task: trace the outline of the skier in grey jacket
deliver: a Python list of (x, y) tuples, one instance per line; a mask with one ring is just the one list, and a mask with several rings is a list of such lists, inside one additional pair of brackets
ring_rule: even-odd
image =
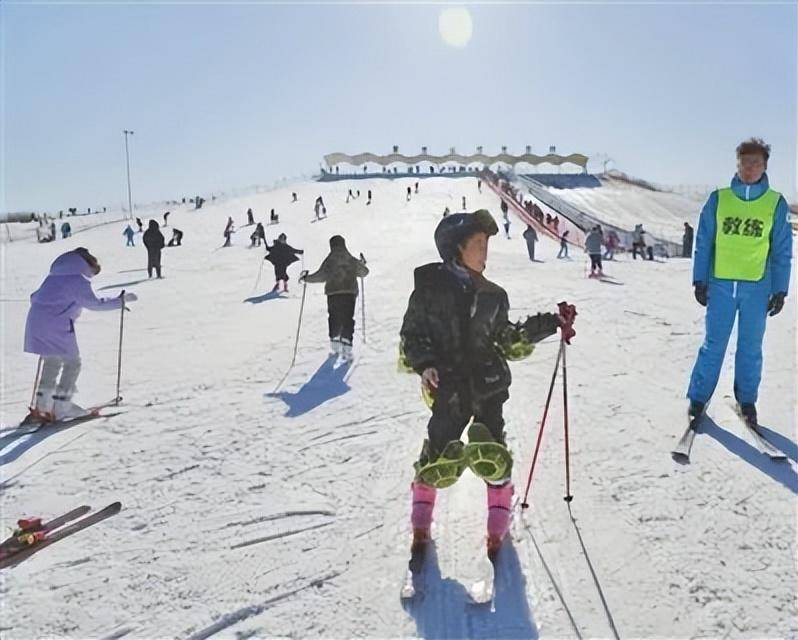
[(590, 277), (603, 275), (602, 270), (602, 252), (601, 248), (603, 239), (600, 228), (597, 226), (592, 228), (585, 238), (585, 252), (589, 255), (591, 262), (591, 268)]
[(324, 282), (328, 305), (328, 327), (332, 353), (341, 356), (345, 359), (352, 359), (352, 344), (355, 324), (354, 317), (356, 299), (359, 291), (357, 281), (357, 277), (365, 277), (369, 272), (362, 253), (359, 260), (352, 256), (347, 249), (344, 238), (338, 234), (330, 238), (330, 252), (316, 272), (309, 274), (305, 271), (300, 277), (300, 282), (315, 283)]

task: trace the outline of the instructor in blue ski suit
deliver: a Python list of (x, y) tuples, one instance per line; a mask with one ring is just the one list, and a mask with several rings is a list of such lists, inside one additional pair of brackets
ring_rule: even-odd
[(706, 308), (706, 335), (693, 369), (687, 394), (690, 401), (689, 415), (694, 418), (702, 414), (716, 387), (729, 338), (736, 318), (738, 318), (738, 334), (735, 364), (734, 394), (744, 418), (756, 425), (756, 405), (762, 367), (762, 344), (768, 315), (774, 316), (781, 311), (788, 291), (791, 267), (792, 239), (788, 216), (788, 206), (783, 196), (770, 188), (766, 172), (771, 147), (761, 140), (753, 138), (737, 146), (737, 172), (729, 187), (712, 192), (700, 215), (693, 266), (693, 284), (696, 301)]

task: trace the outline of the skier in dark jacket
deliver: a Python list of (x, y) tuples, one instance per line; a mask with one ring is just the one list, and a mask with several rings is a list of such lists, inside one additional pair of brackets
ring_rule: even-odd
[(369, 272), (362, 253), (359, 260), (352, 256), (347, 249), (344, 238), (338, 234), (329, 238), (330, 252), (317, 271), (311, 274), (304, 272), (299, 281), (311, 283), (324, 282), (328, 305), (328, 329), (332, 354), (339, 355), (346, 360), (351, 359), (355, 321), (354, 316), (356, 300), (359, 291), (357, 281), (357, 277), (365, 277)]
[[(511, 481), (512, 458), (505, 445), (502, 405), (509, 397), (511, 378), (507, 360), (519, 360), (531, 354), (535, 343), (555, 333), (560, 324), (557, 314), (547, 313), (528, 317), (525, 322), (509, 323), (509, 301), (505, 291), (482, 275), (486, 263), (488, 238), (498, 233), (498, 228), (489, 211), (481, 210), (474, 213), (456, 213), (441, 220), (435, 232), (435, 241), (443, 262), (424, 265), (415, 270), (415, 287), (410, 299), (401, 330), (401, 346), (404, 363), (421, 376), (422, 390), (433, 411), (419, 461), (415, 463), (416, 477), (412, 485), (414, 544), (420, 544), (428, 540), (436, 489), (452, 485), (467, 466), (488, 483), (488, 553), (495, 553), (508, 529), (513, 487)], [(473, 416), (474, 422), (469, 430), (469, 444), (464, 446), (459, 437)]]
[(691, 258), (692, 254), (694, 237), (694, 230), (692, 226), (686, 221), (684, 224), (683, 242), (682, 253), (682, 257), (687, 258)]
[(278, 292), (280, 288), (280, 283), (283, 282), (283, 291), (288, 292), (287, 282), (289, 278), (287, 271), (288, 266), (299, 259), (296, 255), (304, 253), (304, 250), (296, 249), (286, 243), (287, 238), (286, 234), (281, 233), (271, 247), (263, 239), (267, 249), (267, 254), (264, 259), (273, 263), (276, 282), (271, 292)]
[(147, 250), (148, 256), (148, 261), (147, 270), (150, 279), (154, 269), (158, 278), (162, 278), (161, 267), (161, 251), (165, 244), (164, 237), (160, 231), (158, 221), (150, 219), (147, 230), (143, 235), (143, 242)]

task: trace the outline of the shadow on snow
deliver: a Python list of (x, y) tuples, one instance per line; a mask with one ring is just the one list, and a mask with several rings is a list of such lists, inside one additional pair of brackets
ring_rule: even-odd
[(284, 402), (289, 407), (284, 417), (296, 417), (304, 414), (316, 408), (327, 401), (343, 395), (351, 389), (344, 379), (351, 366), (352, 362), (345, 362), (336, 367), (337, 357), (331, 354), (322, 364), (309, 380), (296, 392), (281, 391), (276, 393), (268, 393), (263, 396), (278, 398)]

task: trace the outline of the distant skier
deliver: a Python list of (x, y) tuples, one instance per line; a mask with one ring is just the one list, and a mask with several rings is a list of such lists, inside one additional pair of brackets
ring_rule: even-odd
[[(645, 231), (642, 224), (637, 224), (634, 229), (632, 246), (633, 252), (633, 259), (636, 260), (638, 252), (640, 253), (641, 259), (646, 260), (646, 252)], [(651, 257), (653, 260), (653, 253)]]
[(417, 193), (418, 195), (419, 183), (417, 180), (414, 185), (414, 189), (416, 195)]
[(607, 260), (613, 260), (616, 251), (620, 245), (620, 240), (618, 235), (616, 231), (610, 229), (607, 234), (605, 244), (606, 250), (604, 254), (603, 258)]
[(168, 226), (168, 218), (170, 214), (170, 211), (166, 211), (163, 215), (164, 223), (164, 227)]
[(161, 267), (161, 252), (165, 244), (164, 237), (160, 231), (158, 222), (150, 219), (147, 231), (143, 234), (143, 242), (147, 250), (148, 258), (147, 270), (148, 272), (148, 278), (152, 278), (153, 270), (154, 270), (158, 279), (162, 278)]
[(134, 236), (135, 234), (131, 226), (128, 224), (123, 232), (127, 239), (126, 246), (135, 246), (134, 241)]
[(466, 197), (464, 196), (462, 196), (462, 207), (463, 211), (465, 211), (467, 207), (466, 204)]
[(125, 293), (124, 297), (106, 298), (97, 298), (89, 280), (100, 272), (100, 266), (97, 260), (87, 249), (81, 247), (60, 255), (52, 264), (48, 275), (39, 288), (30, 297), (31, 304), (25, 327), (24, 352), (41, 355), (42, 368), (36, 391), (35, 403), (24, 422), (45, 422), (51, 420), (66, 420), (85, 415), (87, 411), (72, 401), (81, 367), (75, 324), (83, 309), (100, 310), (117, 310), (126, 302), (134, 302), (138, 297), (133, 293)]
[(292, 192), (292, 202), (297, 202), (298, 200), (296, 192)]
[(502, 200), (500, 206), (503, 218), (503, 225), (505, 232), (506, 239), (510, 239), (510, 232), (509, 234), (510, 227), (510, 223), (508, 211), (508, 206), (506, 201)]
[(61, 224), (61, 228), (62, 238), (63, 239), (69, 238), (71, 235), (71, 227), (70, 222), (66, 221)]
[(566, 229), (563, 233), (560, 239), (560, 249), (557, 255), (557, 259), (565, 258), (569, 258), (568, 251), (568, 240), (569, 230)]
[(406, 192), (406, 201), (410, 201), (411, 197), (412, 190), (410, 186), (408, 186)]
[(481, 193), (482, 180), (480, 179), (477, 180), (478, 192)]
[(231, 239), (232, 235), (235, 231), (234, 227), (234, 223), (232, 217), (228, 217), (228, 220), (225, 227), (223, 234), (225, 241), (222, 247), (227, 247), (231, 246)]
[(599, 277), (603, 276), (601, 259), (602, 255), (601, 245), (602, 247), (602, 233), (597, 225), (590, 230), (585, 239), (585, 251), (589, 256), (591, 262), (590, 277)]
[(448, 206), (446, 206), (443, 212), (442, 217), (445, 218), (450, 215), (450, 210)]
[[(279, 216), (275, 213), (275, 209), (273, 207), (270, 211), (270, 220), (269, 224), (278, 224), (279, 222)], [(325, 214), (326, 216), (326, 209), (324, 209)]]
[(173, 227), (172, 232), (173, 234), (167, 246), (171, 247), (176, 246), (181, 246), (182, 244), (183, 232), (178, 229)]
[(351, 199), (354, 199), (353, 193), (351, 187), (348, 191), (346, 201), (346, 203), (349, 203)]
[(691, 258), (693, 245), (694, 231), (693, 227), (688, 222), (684, 222), (684, 231), (682, 239), (682, 257), (687, 258)]
[(266, 238), (264, 226), (261, 222), (258, 222), (256, 226), (255, 231), (251, 234), (251, 238), (252, 246), (261, 246), (261, 242), (266, 247)]
[[(789, 288), (792, 253), (792, 238), (787, 201), (780, 193), (771, 189), (766, 171), (771, 148), (760, 139), (753, 138), (742, 143), (736, 148), (737, 168), (730, 187), (712, 191), (700, 214), (693, 266), (694, 295), (699, 304), (706, 307), (706, 335), (694, 365), (687, 394), (690, 404), (688, 412), (691, 420), (700, 417), (716, 388), (728, 341), (736, 318), (738, 330), (734, 377), (734, 395), (742, 415), (749, 426), (756, 427), (758, 423), (756, 405), (762, 370), (762, 344), (768, 316), (774, 316), (782, 310)], [(794, 366), (794, 362), (785, 361), (785, 366)]]
[(269, 261), (274, 265), (275, 284), (271, 292), (278, 292), (280, 287), (280, 283), (283, 282), (283, 291), (287, 293), (288, 289), (287, 283), (289, 279), (287, 272), (287, 267), (291, 264), (299, 259), (297, 256), (303, 254), (304, 250), (296, 249), (287, 244), (287, 237), (285, 233), (281, 233), (271, 247), (266, 244), (267, 253), (264, 259)]
[(538, 239), (537, 234), (535, 230), (531, 225), (527, 224), (527, 228), (522, 234), (526, 242), (530, 261), (535, 261), (535, 245)]
[(318, 196), (316, 200), (314, 205), (314, 209), (315, 219), (319, 220), (327, 216), (327, 212), (326, 207), (324, 204), (322, 196)]
[(348, 252), (344, 238), (338, 234), (329, 239), (330, 252), (325, 258), (317, 271), (311, 274), (304, 272), (300, 277), (300, 282), (315, 283), (324, 282), (328, 308), (328, 330), (332, 353), (346, 360), (352, 359), (352, 346), (355, 323), (354, 317), (356, 300), (359, 291), (357, 278), (366, 276), (369, 272), (362, 254), (358, 260)]
[[(420, 375), (423, 392), (432, 411), (420, 457), (414, 465), (416, 473), (412, 486), (412, 523), (415, 547), (428, 541), (437, 488), (448, 487), (456, 481), (467, 466), (486, 483), (488, 502), (488, 552), (491, 557), (496, 553), (509, 528), (513, 490), (511, 478), (513, 459), (506, 445), (502, 405), (509, 397), (511, 378), (507, 360), (520, 360), (531, 354), (535, 343), (555, 333), (560, 325), (558, 315), (550, 313), (538, 314), (515, 324), (508, 322), (509, 303), (506, 291), (484, 277), (489, 237), (498, 234), (498, 228), (489, 211), (480, 210), (474, 213), (458, 213), (441, 220), (435, 231), (435, 242), (442, 261), (418, 267), (414, 273), (415, 287), (408, 304), (400, 334), (402, 361)], [(472, 419), (468, 445), (463, 445), (459, 437)]]
[(246, 211), (247, 219), (247, 226), (250, 226), (255, 224), (254, 215), (252, 208), (248, 208), (247, 213)]
[(372, 191), (369, 189), (367, 192), (367, 200), (366, 204), (369, 205), (371, 204), (372, 200)]
[(138, 231), (139, 233), (143, 233), (143, 223), (141, 219), (137, 217), (135, 219), (138, 226)]

